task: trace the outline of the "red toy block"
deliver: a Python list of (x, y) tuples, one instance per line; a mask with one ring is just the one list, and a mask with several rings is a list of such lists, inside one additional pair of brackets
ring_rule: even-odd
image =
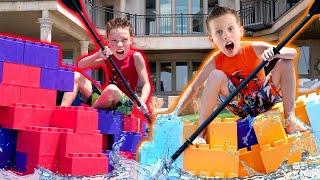
[(0, 101), (0, 105), (3, 106), (8, 106), (14, 103), (15, 103), (19, 102), (20, 98), (20, 89), (22, 89), (18, 86), (9, 85), (1, 84), (0, 84), (0, 96), (1, 94)]
[(135, 160), (135, 153), (129, 152), (120, 151), (120, 156), (125, 157), (123, 158)]
[(33, 126), (34, 109), (33, 108), (31, 105), (21, 104), (14, 104), (11, 106), (0, 106), (0, 112), (1, 118), (0, 125), (5, 128), (21, 130), (24, 129), (29, 126)]
[(31, 155), (38, 156), (53, 156), (57, 155), (57, 153), (59, 142), (60, 135), (62, 132), (66, 132), (70, 130), (66, 129), (57, 128), (49, 127), (39, 127), (33, 126), (35, 127), (28, 127), (27, 130), (23, 130), (18, 133), (17, 144), (17, 151), (24, 152)]
[(102, 151), (102, 138), (103, 140), (102, 134), (97, 134), (99, 133), (93, 134), (82, 134), (70, 132), (66, 133), (62, 133), (60, 138), (59, 147), (59, 157), (64, 157), (68, 154), (73, 153), (89, 153), (87, 152), (94, 153), (101, 153)]
[(22, 74), (21, 85), (26, 87), (30, 87), (39, 88), (40, 86), (40, 79), (41, 69), (42, 68), (29, 66), (23, 65), (22, 64), (20, 69)]
[(33, 104), (43, 105), (54, 106), (56, 105), (56, 98), (57, 92), (54, 90), (43, 89), (27, 87), (21, 87), (20, 102), (20, 103)]
[(53, 111), (53, 116), (51, 124), (51, 126), (57, 127), (74, 129), (76, 132), (81, 133), (87, 133), (91, 134), (95, 131), (98, 130), (98, 115), (97, 111), (92, 108), (88, 107), (83, 107), (79, 106), (77, 107), (56, 107)]
[(50, 122), (52, 118), (53, 108), (52, 106), (36, 105), (34, 109), (34, 126), (38, 126), (47, 127), (50, 125)]
[(3, 76), (2, 83), (5, 84), (12, 85), (16, 85), (21, 86), (22, 84), (22, 80), (25, 75), (22, 72), (22, 65), (18, 64), (4, 62), (3, 67)]
[(73, 154), (69, 154), (62, 160), (61, 160), (59, 165), (58, 172), (62, 174), (66, 174), (76, 176), (88, 176), (95, 175), (104, 174), (108, 173), (108, 159), (104, 153), (85, 153), (79, 154), (75, 153)]
[(123, 131), (135, 132), (139, 132), (140, 130), (140, 119), (134, 116), (124, 116), (123, 121)]

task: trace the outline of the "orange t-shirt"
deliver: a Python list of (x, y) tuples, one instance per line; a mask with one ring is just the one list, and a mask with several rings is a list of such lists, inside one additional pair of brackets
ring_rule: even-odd
[[(242, 42), (241, 48), (238, 54), (237, 54), (233, 57), (229, 57), (222, 53), (223, 52), (218, 52), (214, 57), (216, 69), (223, 71), (235, 86), (237, 87), (240, 85), (241, 81), (248, 77), (251, 72), (261, 63), (261, 61), (257, 56), (251, 44), (249, 43), (244, 43)], [(265, 78), (265, 74), (263, 70), (261, 70), (254, 79), (250, 81), (248, 85), (242, 91), (242, 93), (251, 93), (256, 90), (260, 89), (264, 82)]]

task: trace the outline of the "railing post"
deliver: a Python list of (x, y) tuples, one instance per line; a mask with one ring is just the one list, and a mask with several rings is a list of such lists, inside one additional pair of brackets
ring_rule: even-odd
[(181, 27), (180, 25), (181, 29), (181, 34), (183, 34), (183, 13), (180, 13), (181, 18), (180, 16), (181, 23)]
[(137, 14), (134, 14), (134, 18), (135, 30), (135, 35), (137, 35)]

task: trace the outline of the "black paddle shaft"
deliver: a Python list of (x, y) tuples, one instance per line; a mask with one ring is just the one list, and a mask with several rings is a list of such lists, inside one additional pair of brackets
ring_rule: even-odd
[[(103, 52), (105, 50), (105, 46), (102, 43), (100, 39), (96, 33), (93, 29), (93, 28), (89, 23), (89, 22), (85, 16), (84, 15), (82, 11), (81, 5), (79, 1), (77, 0), (71, 0), (73, 2), (70, 2), (70, 0), (63, 0), (62, 1), (66, 6), (72, 10), (77, 12), (80, 16), (82, 20), (85, 24), (87, 28), (93, 36), (96, 42), (97, 42)], [(136, 94), (135, 94), (127, 81), (111, 57), (109, 55), (108, 59), (124, 84), (126, 88), (129, 92), (131, 96), (132, 97), (133, 97), (139, 107), (141, 107), (141, 103), (138, 98)], [(151, 117), (148, 113), (144, 113), (144, 115), (151, 124)]]
[[(231, 93), (223, 103), (219, 106), (217, 108), (196, 130), (189, 138), (187, 138), (183, 145), (171, 156), (171, 162), (175, 161), (188, 147), (193, 141), (218, 115), (230, 102), (248, 83), (251, 80), (257, 75), (259, 71), (263, 69), (266, 64), (268, 63), (267, 61), (263, 61), (263, 62), (259, 64), (259, 66), (255, 68), (253, 72), (244, 80), (241, 83), (236, 89), (235, 91)], [(274, 49), (274, 54), (279, 53), (279, 52), (292, 38), (297, 32), (299, 32), (302, 27), (310, 20), (312, 16), (319, 13), (320, 7), (320, 0), (316, 0), (309, 11), (307, 15), (302, 21), (292, 32), (288, 34), (286, 38), (281, 41)]]

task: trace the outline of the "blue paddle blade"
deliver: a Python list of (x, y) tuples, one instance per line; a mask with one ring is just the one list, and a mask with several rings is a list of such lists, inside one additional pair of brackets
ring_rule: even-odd
[(78, 11), (82, 11), (81, 4), (79, 0), (61, 0), (62, 3), (70, 9), (76, 12), (81, 13)]

